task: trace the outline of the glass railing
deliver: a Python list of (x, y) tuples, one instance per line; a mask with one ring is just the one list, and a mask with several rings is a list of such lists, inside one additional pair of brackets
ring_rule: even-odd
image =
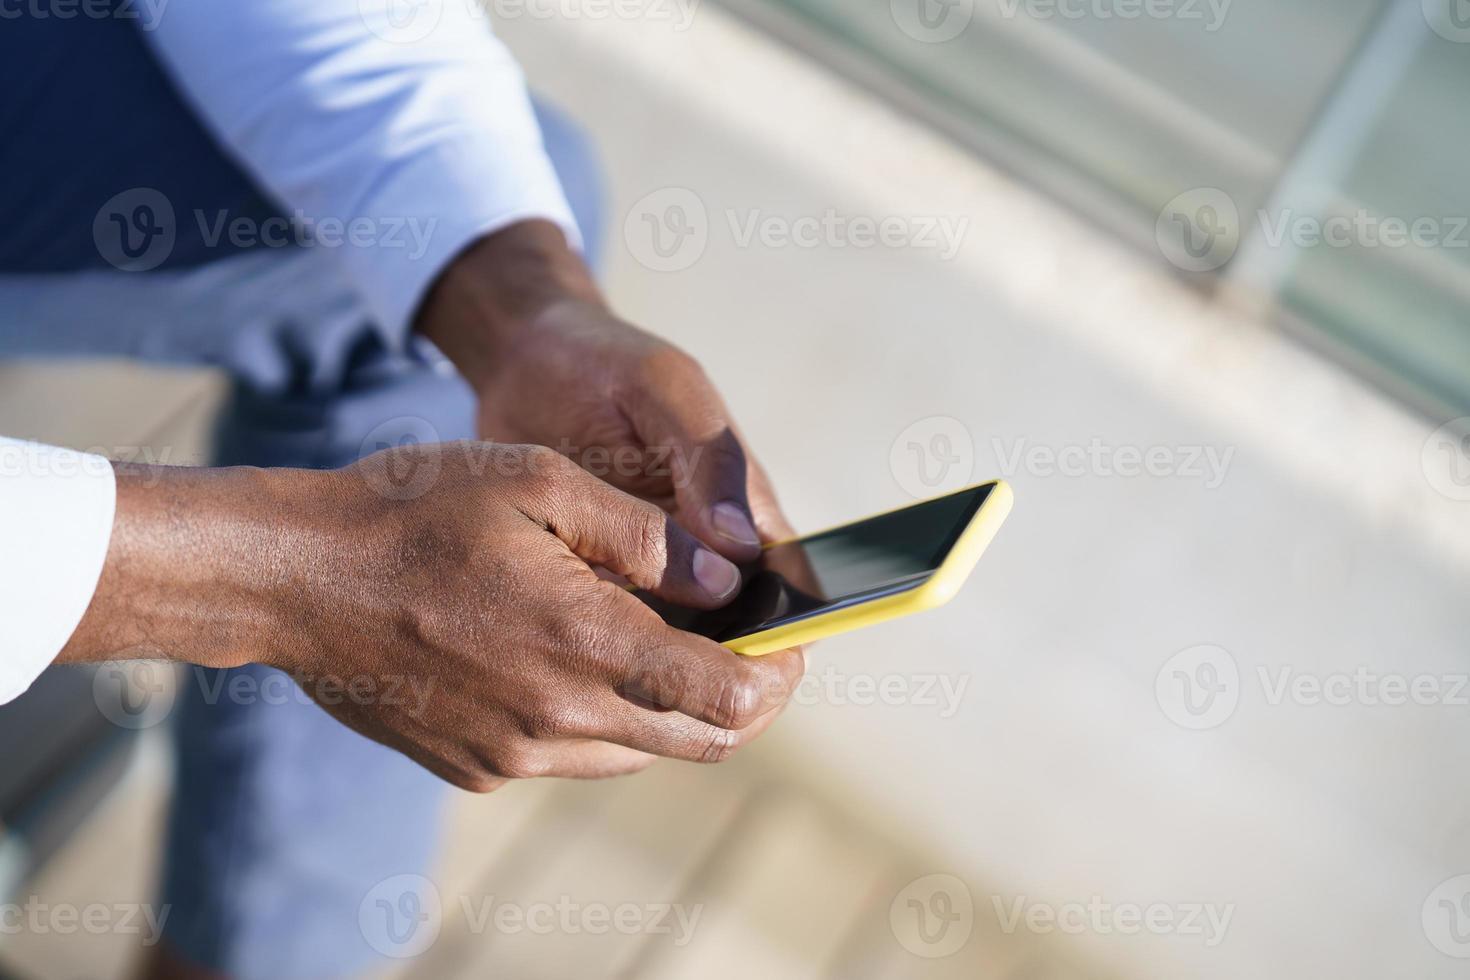
[[(1185, 272), (1208, 281), (1230, 282), (1246, 251), (1270, 268), (1264, 286), (1284, 319), (1314, 329), (1432, 415), (1470, 415), (1470, 235), (1458, 224), (1470, 211), (1470, 133), (1470, 0), (1410, 0), (726, 0), (906, 105), (960, 139), (1161, 257), (1173, 258), (1159, 243), (1160, 220), (1170, 202), (1221, 191), (1235, 214), (1230, 247)], [(1182, 217), (1207, 220), (1194, 234), (1207, 237), (1220, 210), (1197, 207)], [(1314, 242), (1313, 230), (1331, 233), (1332, 242)], [(1409, 241), (1393, 245), (1401, 225)]]

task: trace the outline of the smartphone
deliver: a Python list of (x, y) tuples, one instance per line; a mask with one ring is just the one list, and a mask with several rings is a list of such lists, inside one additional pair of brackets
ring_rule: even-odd
[(738, 597), (722, 609), (705, 611), (675, 606), (644, 592), (635, 593), (671, 625), (712, 639), (743, 655), (760, 656), (941, 605), (956, 594), (1011, 509), (1012, 493), (1005, 481), (992, 481), (810, 535), (766, 546), (758, 562), (743, 570), (744, 584)]

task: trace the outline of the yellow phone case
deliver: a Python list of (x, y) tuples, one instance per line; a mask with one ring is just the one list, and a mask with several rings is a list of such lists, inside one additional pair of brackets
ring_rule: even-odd
[[(992, 489), (940, 566), (922, 585), (910, 590), (727, 641), (724, 645), (743, 656), (761, 656), (943, 605), (957, 593), (1010, 512), (1014, 495), (1006, 481), (996, 480), (962, 489), (954, 493), (966, 493), (987, 485)], [(898, 507), (882, 513), (892, 513), (907, 507)]]

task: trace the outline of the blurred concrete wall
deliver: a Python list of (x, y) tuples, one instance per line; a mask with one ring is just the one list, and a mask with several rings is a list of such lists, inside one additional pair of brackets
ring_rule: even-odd
[[(1470, 671), (1470, 519), (1430, 425), (1308, 351), (1180, 286), (1158, 256), (1138, 255), (706, 4), (686, 29), (661, 19), (502, 22), (537, 88), (576, 114), (599, 138), (611, 173), (610, 289), (622, 313), (695, 351), (728, 395), (800, 527), (814, 528), (900, 503), (925, 489), (1004, 474), (1016, 485), (1017, 510), (961, 597), (943, 611), (831, 641), (811, 653), (813, 681), (761, 757), (846, 796), (854, 807), (931, 849), (942, 869), (1005, 883), (1005, 895), (974, 894), (977, 917), (1036, 903), (1213, 903), (1234, 909), (1223, 943), (1209, 947), (1201, 936), (1086, 930), (1077, 940), (1103, 959), (1159, 976), (1451, 976), (1455, 964), (1433, 943), (1440, 883), (1470, 871), (1470, 797), (1460, 776), (1470, 758), (1460, 677)], [(901, 247), (864, 246), (857, 219), (893, 220)], [(964, 226), (952, 257), (924, 228)], [(1391, 704), (1417, 678), (1432, 704)]]

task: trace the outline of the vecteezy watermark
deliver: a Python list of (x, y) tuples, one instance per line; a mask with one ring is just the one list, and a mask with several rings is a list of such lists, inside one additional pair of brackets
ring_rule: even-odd
[(1034, 477), (1156, 478), (1198, 481), (1206, 489), (1216, 489), (1223, 485), (1236, 448), (1201, 445), (1111, 445), (1094, 436), (1088, 443), (1053, 446), (1033, 444), (1026, 438), (1016, 439), (1009, 445), (999, 438), (992, 439), (992, 447), (1004, 477), (1010, 478), (1021, 472)]
[(25, 19), (38, 20), (71, 20), (76, 19), (133, 21), (142, 30), (151, 31), (156, 29), (170, 0), (0, 0), (0, 21)]
[(1168, 202), (1160, 212), (1156, 220), (1155, 237), (1161, 253), (1170, 263), (1183, 270), (1191, 272), (1209, 272), (1221, 268), (1233, 257), (1239, 246), (1241, 228), (1239, 211), (1233, 199), (1219, 188), (1197, 188), (1180, 194)]
[(1234, 0), (890, 0), (890, 15), (903, 34), (923, 43), (943, 43), (957, 38), (971, 26), (980, 2), (994, 4), (994, 14), (1005, 21), (1023, 17), (1035, 20), (1102, 21), (1169, 20), (1200, 24), (1207, 33), (1217, 32), (1224, 24)]
[(68, 903), (48, 903), (33, 895), (20, 902), (0, 903), (0, 934), (13, 936), (22, 934), (70, 936), (80, 934), (97, 936), (106, 935), (139, 936), (144, 947), (155, 946), (160, 940), (171, 909), (170, 905), (156, 906), (144, 903), (89, 903), (81, 906)]
[(427, 253), (437, 222), (437, 218), (359, 216), (348, 219), (329, 216), (311, 216), (297, 208), (290, 216), (278, 215), (258, 220), (252, 217), (233, 216), (226, 210), (206, 211), (198, 208), (192, 213), (203, 244), (208, 248), (219, 248), (223, 242), (236, 249), (258, 248), (319, 247), (334, 249), (342, 247), (404, 249), (411, 260), (417, 260)]
[(401, 416), (385, 420), (373, 428), (365, 437), (359, 449), (359, 458), (396, 448), (418, 450), (413, 452), (395, 454), (383, 466), (367, 468), (361, 471), (371, 489), (385, 499), (402, 501), (419, 499), (436, 484), (442, 472), (444, 448), (437, 428), (428, 420), (415, 416)]
[(911, 881), (896, 894), (890, 903), (889, 922), (894, 937), (905, 950), (919, 957), (931, 959), (951, 956), (963, 948), (971, 936), (974, 924), (974, 905), (970, 889), (960, 878), (949, 874), (930, 874)]
[(467, 24), (525, 19), (534, 20), (638, 21), (668, 24), (673, 30), (683, 32), (691, 27), (702, 0), (484, 0), (368, 0), (359, 0), (359, 12), (364, 25), (377, 37), (394, 44), (414, 44), (422, 41), (441, 28), (462, 31)]
[(1206, 33), (1214, 33), (1223, 26), (1234, 0), (993, 0), (997, 5), (1001, 18), (1009, 20), (1021, 16), (1037, 20), (1066, 20), (1131, 21), (1143, 19), (1199, 22)]
[(972, 481), (975, 464), (975, 448), (972, 433), (963, 422), (948, 416), (931, 416), (912, 423), (900, 432), (890, 445), (889, 460), (890, 471), (898, 485), (914, 499), (925, 499), (965, 487)]
[(433, 675), (368, 674), (340, 675), (272, 671), (261, 674), (254, 673), (209, 671), (196, 668), (190, 672), (199, 689), (203, 702), (210, 705), (222, 703), (280, 705), (288, 703), (313, 703), (331, 707), (347, 704), (362, 706), (380, 705), (403, 709), (403, 713), (412, 718), (423, 716), (438, 685), (438, 678)]
[[(1255, 212), (1261, 243), (1267, 248), (1319, 249), (1470, 249), (1470, 215), (1417, 215), (1410, 217), (1377, 214), (1363, 207), (1348, 213), (1316, 213), (1291, 207), (1263, 208)], [(1173, 265), (1188, 272), (1211, 272), (1224, 266), (1237, 253), (1245, 230), (1238, 207), (1231, 196), (1217, 187), (1194, 188), (1175, 197), (1162, 208), (1156, 222), (1156, 242), (1162, 255)]]
[(890, 14), (895, 24), (908, 36), (923, 43), (942, 43), (958, 37), (967, 29), (973, 20), (976, 9), (976, 0), (890, 0)]
[(798, 684), (791, 697), (793, 703), (806, 706), (821, 705), (864, 707), (880, 706), (931, 709), (943, 720), (956, 716), (969, 686), (970, 676), (926, 673), (906, 674), (897, 673), (880, 675), (843, 672), (829, 663), (819, 671), (808, 672)]
[(542, 20), (639, 21), (668, 24), (675, 32), (686, 32), (692, 25), (702, 0), (488, 0), (486, 6), (492, 19), (502, 21), (520, 19)]
[(1421, 923), (1425, 936), (1435, 949), (1447, 956), (1459, 959), (1470, 959), (1470, 874), (1462, 874), (1443, 881), (1431, 891), (1424, 901), (1421, 910)]
[(1235, 911), (1235, 904), (1185, 902), (1115, 903), (1095, 895), (1084, 901), (1058, 903), (1034, 902), (1024, 895), (1008, 898), (992, 895), (991, 902), (1001, 930), (1008, 935), (1021, 931), (1042, 935), (1058, 932), (1069, 935), (1136, 935), (1177, 936), (1199, 939), (1206, 948), (1214, 948), (1224, 940)]
[(637, 201), (629, 211), (624, 222), (624, 239), (633, 257), (646, 268), (658, 272), (682, 271), (691, 267), (702, 257), (708, 245), (710, 233), (709, 215), (703, 201), (695, 192), (686, 188), (671, 187), (654, 191)]
[(425, 876), (414, 874), (402, 874), (380, 881), (366, 893), (359, 905), (358, 920), (360, 932), (369, 945), (380, 954), (394, 959), (408, 959), (422, 954), (432, 947), (439, 937), (443, 924), (443, 904), (437, 887)]
[(683, 947), (690, 942), (704, 911), (703, 904), (623, 902), (619, 903), (585, 902), (564, 894), (549, 900), (510, 900), (492, 895), (479, 896), (463, 894), (447, 905), (433, 882), (419, 874), (402, 874), (384, 880), (369, 890), (360, 903), (358, 920), (362, 935), (373, 949), (390, 958), (406, 959), (421, 955), (435, 944), (450, 914), (459, 916), (468, 934), (599, 935), (666, 937), (674, 947)]
[[(53, 447), (38, 443), (24, 442), (0, 443), (0, 477), (47, 477), (70, 478), (81, 476), (104, 476), (112, 474), (112, 461), (156, 466), (169, 466), (174, 457), (174, 449), (170, 446), (159, 447), (130, 445), (85, 447), (77, 452), (59, 452)], [(155, 486), (161, 475), (142, 478), (145, 486)]]
[(691, 268), (703, 257), (715, 229), (724, 229), (734, 247), (744, 249), (759, 247), (771, 251), (829, 249), (911, 249), (937, 252), (942, 260), (952, 260), (961, 248), (971, 223), (968, 215), (876, 215), (843, 213), (832, 207), (815, 214), (771, 214), (759, 208), (724, 210), (724, 223), (713, 223), (703, 199), (687, 188), (664, 188), (644, 196), (631, 208), (624, 221), (624, 240), (634, 258), (645, 267), (656, 272), (677, 272)]
[[(359, 15), (369, 31), (386, 42), (397, 44), (413, 44), (422, 41), (436, 30), (444, 17), (446, 0), (359, 0)], [(466, 9), (467, 0), (447, 0), (460, 3), (462, 9)]]
[(883, 215), (845, 214), (830, 208), (819, 214), (790, 216), (764, 213), (761, 209), (737, 210), (727, 208), (725, 215), (734, 245), (743, 249), (756, 245), (769, 250), (796, 249), (870, 249), (874, 248), (928, 250), (936, 251), (942, 260), (951, 261), (959, 251), (970, 226), (970, 217), (963, 215)]
[(1470, 0), (1421, 0), (1421, 5), (1426, 21), (1434, 32), (1444, 39), (1458, 43), (1470, 43)]
[(149, 658), (158, 656), (157, 651), (134, 650), (121, 652), (129, 659), (100, 664), (93, 675), (93, 698), (99, 712), (117, 727), (134, 731), (141, 731), (159, 725), (169, 717), (175, 704), (177, 688), (173, 668), (169, 663)]
[(1360, 665), (1348, 670), (1320, 673), (1302, 672), (1289, 665), (1273, 667), (1257, 666), (1256, 674), (1266, 703), (1274, 707), (1288, 702), (1305, 707), (1323, 706), (1340, 707), (1354, 706), (1375, 707), (1419, 706), (1424, 707), (1470, 707), (1470, 673), (1429, 673), (1411, 674), (1379, 671)]
[[(1303, 671), (1292, 665), (1257, 665), (1253, 675), (1262, 703), (1271, 708), (1289, 704), (1301, 707), (1379, 707), (1470, 708), (1470, 674), (1382, 671), (1363, 665), (1327, 672)], [(1156, 700), (1167, 718), (1184, 728), (1203, 730), (1220, 726), (1234, 714), (1246, 687), (1235, 658), (1223, 648), (1210, 644), (1182, 650), (1168, 659), (1156, 675)]]
[[(458, 461), (471, 476), (493, 475), (508, 478), (534, 473), (549, 458), (508, 450), (505, 445), (488, 441), (442, 442), (434, 423), (420, 417), (404, 416), (385, 420), (370, 431), (359, 448), (360, 458), (397, 448), (415, 451), (388, 455), (381, 464), (359, 470), (371, 489), (390, 500), (418, 499), (435, 485), (446, 464)], [(676, 490), (688, 485), (705, 453), (701, 445), (688, 450), (672, 445), (581, 446), (565, 438), (552, 447), (558, 455), (575, 460), (586, 473), (619, 485), (643, 481), (665, 481)]]
[(1460, 417), (1440, 427), (1426, 441), (1421, 452), (1421, 467), (1427, 481), (1432, 488), (1450, 500), (1470, 503), (1470, 417)]
[(119, 193), (105, 202), (93, 219), (93, 239), (99, 253), (106, 262), (122, 271), (143, 272), (159, 267), (172, 253), (177, 239), (176, 216), (171, 202), (162, 192), (152, 188), (134, 188)]
[[(1224, 484), (1235, 454), (1235, 447), (1198, 444), (1112, 444), (1096, 436), (1084, 443), (1053, 445), (1032, 443), (1029, 438), (1006, 439), (992, 437), (991, 449), (1003, 477), (1012, 478), (1022, 473), (1032, 477), (1127, 479), (1147, 478), (1193, 481), (1212, 491)], [(976, 451), (972, 433), (964, 423), (950, 416), (930, 416), (908, 426), (890, 443), (889, 469), (898, 485), (917, 500), (966, 487), (974, 476)]]
[(569, 935), (582, 934), (668, 937), (674, 947), (683, 947), (691, 941), (704, 910), (703, 904), (625, 902), (621, 903), (583, 902), (566, 895), (559, 896), (553, 901), (509, 901), (491, 896), (460, 896), (460, 906), (470, 933), (476, 935), (491, 931), (500, 934)]
[(189, 230), (204, 248), (240, 250), (260, 248), (368, 248), (405, 250), (412, 261), (424, 257), (437, 225), (437, 219), (412, 216), (357, 216), (349, 218), (308, 214), (298, 208), (290, 215), (274, 215), (263, 218), (251, 215), (233, 215), (227, 209), (191, 211), (192, 229), (181, 228), (173, 204), (166, 195), (154, 188), (133, 188), (111, 197), (94, 216), (93, 238), (100, 257), (119, 270), (142, 273), (159, 267), (174, 253), (181, 231)]
[(194, 667), (185, 672), (183, 682), (177, 682), (174, 670), (156, 651), (134, 650), (121, 653), (128, 658), (100, 665), (93, 677), (93, 696), (99, 710), (113, 725), (130, 730), (142, 730), (162, 724), (172, 713), (181, 683), (197, 685), (201, 702), (212, 706), (220, 704), (277, 706), (290, 703), (332, 706), (348, 704), (362, 706), (379, 705), (397, 708), (410, 717), (422, 718), (439, 683), (434, 675), (320, 675), (307, 673), (215, 671)]
[(1462, 249), (1470, 248), (1470, 216), (1417, 216), (1411, 219), (1393, 216), (1380, 216), (1361, 207), (1351, 214), (1336, 214), (1323, 217), (1284, 208), (1274, 214), (1264, 209), (1256, 212), (1265, 244), (1274, 249), (1287, 244), (1302, 249), (1324, 247), (1337, 249), (1354, 248), (1374, 249), (1431, 248)]
[(932, 713), (943, 720), (957, 716), (970, 688), (970, 675), (921, 672), (866, 673), (845, 671), (831, 664), (809, 671), (792, 688), (773, 675), (735, 692), (671, 647), (649, 658), (656, 665), (635, 672), (618, 683), (618, 693), (635, 703), (668, 708), (695, 703), (718, 705), (740, 704), (736, 710), (752, 720), (787, 703), (805, 706), (830, 706), (840, 708), (901, 708)]
[(1234, 714), (1240, 698), (1240, 679), (1238, 666), (1233, 656), (1222, 647), (1214, 645), (1198, 645), (1178, 652), (1169, 658), (1157, 672), (1155, 682), (1156, 701), (1167, 718), (1182, 727), (1193, 730), (1203, 730), (1218, 727)]

